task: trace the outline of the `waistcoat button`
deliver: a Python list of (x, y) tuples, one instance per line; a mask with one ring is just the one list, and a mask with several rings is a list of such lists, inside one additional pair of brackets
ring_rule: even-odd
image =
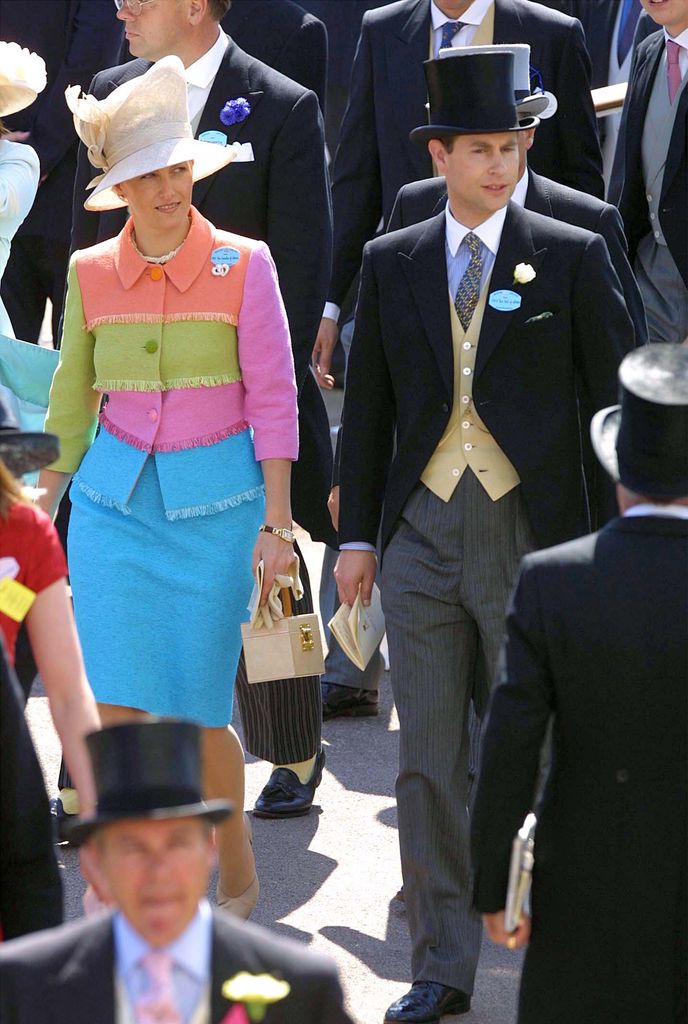
[(157, 341), (153, 340), (149, 340), (144, 346), (146, 351), (151, 354), (155, 353), (158, 349), (158, 345)]

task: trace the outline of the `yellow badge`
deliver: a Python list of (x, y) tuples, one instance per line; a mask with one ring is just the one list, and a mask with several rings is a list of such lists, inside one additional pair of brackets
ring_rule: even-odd
[(0, 580), (0, 611), (17, 622), (22, 622), (30, 609), (36, 597), (35, 592), (13, 579), (6, 577)]

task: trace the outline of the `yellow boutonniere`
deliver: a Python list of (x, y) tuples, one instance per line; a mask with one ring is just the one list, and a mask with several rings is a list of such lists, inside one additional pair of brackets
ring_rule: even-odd
[(514, 268), (514, 284), (526, 284), (532, 281), (536, 276), (536, 272), (530, 264), (520, 263)]
[(241, 972), (223, 983), (222, 994), (226, 999), (245, 1005), (251, 1024), (259, 1024), (264, 1020), (268, 1005), (278, 1002), (285, 998), (290, 992), (290, 986), (288, 982), (279, 980), (268, 974), (252, 975), (247, 972)]

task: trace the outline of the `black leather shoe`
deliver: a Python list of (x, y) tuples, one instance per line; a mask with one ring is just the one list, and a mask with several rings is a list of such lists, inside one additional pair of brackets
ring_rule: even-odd
[(75, 819), (78, 815), (72, 815), (65, 812), (62, 801), (58, 796), (49, 800), (50, 811), (53, 828), (54, 844), (69, 843), (69, 839), (66, 833), (66, 827), (71, 819)]
[(321, 681), (321, 690), (324, 721), (338, 717), (365, 717), (378, 715), (378, 690), (357, 689), (350, 687)]
[(286, 768), (276, 768), (258, 798), (253, 810), (255, 816), (265, 818), (288, 818), (307, 814), (312, 806), (316, 788), (320, 784), (325, 761), (325, 753), (322, 748), (317, 756), (311, 777), (307, 783), (301, 783), (295, 772)]
[(408, 1022), (408, 1024), (436, 1024), (444, 1014), (459, 1015), (470, 1011), (471, 997), (462, 991), (429, 981), (418, 981), (413, 983), (412, 988), (388, 1008), (385, 1018), (385, 1024), (393, 1024), (393, 1022)]

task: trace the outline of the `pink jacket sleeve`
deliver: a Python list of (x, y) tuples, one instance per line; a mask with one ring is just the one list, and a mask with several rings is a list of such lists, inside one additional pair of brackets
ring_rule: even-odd
[(284, 458), (296, 461), (298, 455), (297, 393), (288, 322), (279, 287), (276, 269), (267, 245), (260, 242), (251, 254), (245, 280), (238, 327), (239, 360), (245, 392), (245, 417), (253, 427), (256, 459)]

